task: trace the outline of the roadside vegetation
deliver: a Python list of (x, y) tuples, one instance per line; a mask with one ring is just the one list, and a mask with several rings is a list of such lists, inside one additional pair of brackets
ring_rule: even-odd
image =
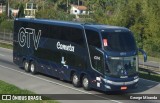
[[(0, 80), (0, 94), (16, 94), (14, 95), (19, 94), (17, 95), (23, 94), (27, 94), (25, 95), (30, 94), (35, 94), (35, 93), (30, 91), (21, 89), (11, 84), (9, 84)], [(23, 103), (21, 102), (26, 103), (32, 103), (30, 102), (35, 103), (58, 103), (58, 102), (53, 100), (49, 100), (35, 101), (17, 101), (19, 100), (11, 101), (3, 101), (1, 100), (0, 102), (3, 103)]]
[(1, 43), (0, 42), (0, 47), (6, 48), (9, 49), (13, 49), (13, 46), (11, 44)]
[(151, 72), (150, 76), (147, 72), (140, 71), (139, 73), (139, 77), (142, 78), (149, 80), (151, 80), (155, 81), (160, 82), (160, 75), (156, 74), (152, 74)]
[[(70, 5), (72, 4), (77, 5), (79, 1), (79, 5), (83, 5), (87, 7), (90, 14), (86, 16), (79, 16), (86, 22), (92, 22), (105, 24), (109, 25), (113, 25), (126, 27), (130, 29), (133, 32), (137, 42), (139, 48), (141, 48), (145, 50), (149, 56), (160, 58), (160, 34), (159, 36), (160, 30), (160, 18), (159, 20), (160, 14), (160, 0), (35, 0), (34, 1), (37, 5), (38, 3), (38, 10), (36, 14), (36, 18), (39, 18), (52, 19), (70, 21), (75, 20), (76, 16), (74, 15), (70, 15), (69, 12), (71, 7)], [(24, 13), (23, 12), (25, 7), (25, 3), (29, 1), (30, 0), (9, 0), (10, 2), (10, 7), (13, 8), (17, 8), (21, 9), (17, 17), (24, 17)], [(0, 28), (4, 28), (9, 29), (13, 32), (13, 19), (11, 20), (7, 17), (5, 13), (1, 15), (0, 16)], [(1, 1), (7, 2), (8, 1), (2, 0), (0, 0)]]

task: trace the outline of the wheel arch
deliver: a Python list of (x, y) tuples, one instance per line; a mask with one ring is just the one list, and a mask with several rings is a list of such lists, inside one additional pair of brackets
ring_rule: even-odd
[(84, 73), (84, 72), (80, 74), (80, 82), (82, 85), (82, 80), (85, 75), (89, 76), (86, 74), (88, 73)]
[(70, 80), (72, 80), (72, 77), (75, 72), (76, 74), (76, 71), (75, 70), (71, 70), (70, 75)]

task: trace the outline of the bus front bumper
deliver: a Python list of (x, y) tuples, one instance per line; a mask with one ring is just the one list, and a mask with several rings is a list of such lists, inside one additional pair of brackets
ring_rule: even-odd
[(107, 92), (108, 91), (119, 91), (131, 89), (136, 88), (138, 85), (139, 78), (137, 78), (131, 81), (121, 82), (117, 82), (109, 80), (104, 80), (105, 84), (104, 86)]

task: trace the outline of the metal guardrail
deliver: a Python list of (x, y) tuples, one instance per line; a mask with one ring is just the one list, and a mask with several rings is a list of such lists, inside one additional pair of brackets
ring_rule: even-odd
[(139, 67), (140, 71), (142, 71), (146, 72), (150, 75), (151, 74), (159, 74), (160, 76), (160, 63), (156, 62), (158, 63), (153, 63), (147, 62), (145, 63), (140, 61), (139, 63)]
[(12, 44), (13, 38), (13, 32), (11, 31), (9, 32), (8, 30), (2, 29), (4, 30), (0, 30), (0, 42), (2, 43), (11, 44), (12, 46), (13, 42)]
[[(145, 62), (145, 63), (141, 61), (139, 61), (139, 70), (142, 71), (146, 72), (150, 75), (151, 74), (160, 74), (160, 61), (159, 63), (155, 63)], [(13, 45), (13, 33), (11, 32), (7, 32), (4, 30), (2, 31), (0, 31), (0, 42), (3, 43), (9, 44)]]
[(5, 43), (12, 44), (13, 38), (13, 32), (9, 32), (5, 30), (1, 31), (0, 29), (0, 42)]

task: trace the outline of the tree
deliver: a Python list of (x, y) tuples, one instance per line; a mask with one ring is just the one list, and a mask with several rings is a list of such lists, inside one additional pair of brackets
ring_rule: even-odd
[(24, 8), (23, 4), (20, 4), (18, 15), (18, 18), (26, 16), (24, 14)]
[(0, 0), (0, 3), (4, 4), (2, 5), (6, 4), (6, 0)]
[[(129, 28), (133, 33), (137, 42), (138, 46), (139, 47), (145, 49), (149, 55), (154, 56), (160, 56), (160, 34), (159, 36), (160, 30), (160, 18), (159, 20), (160, 14), (160, 0), (79, 0), (81, 3), (79, 4), (82, 4), (86, 6), (90, 12), (89, 18), (90, 19), (85, 21), (95, 21), (96, 23), (100, 23), (110, 25), (123, 26)], [(38, 3), (39, 7), (37, 14), (36, 12), (36, 17), (39, 18), (55, 19), (62, 20), (71, 20), (75, 17), (67, 12), (67, 4), (78, 4), (78, 0), (42, 0), (39, 3), (38, 0), (34, 0)], [(23, 15), (24, 10), (23, 5), (17, 0), (10, 0), (11, 4), (10, 2), (12, 8), (19, 7), (20, 7), (19, 15), (17, 16), (21, 17), (24, 17), (24, 13)], [(0, 18), (0, 22), (4, 21), (4, 16), (3, 16), (1, 17)], [(3, 1), (7, 1), (5, 0), (0, 0), (0, 2)], [(22, 0), (21, 1), (23, 4)], [(20, 4), (21, 6), (18, 5)]]

